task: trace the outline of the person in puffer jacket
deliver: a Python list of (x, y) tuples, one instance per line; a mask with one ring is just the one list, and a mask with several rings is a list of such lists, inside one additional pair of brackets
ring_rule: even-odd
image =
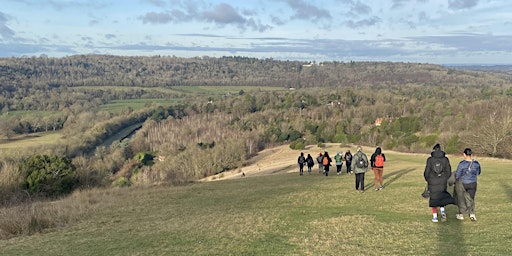
[(455, 179), (456, 179), (454, 192), (454, 196), (456, 200), (457, 205), (459, 209), (459, 213), (456, 215), (457, 219), (462, 220), (464, 219), (463, 214), (469, 214), (470, 220), (476, 221), (476, 216), (474, 210), (474, 201), (476, 193), (477, 187), (477, 178), (481, 173), (481, 167), (478, 161), (472, 159), (472, 150), (469, 148), (465, 148), (463, 154), (464, 159), (459, 163), (457, 168), (455, 172)]

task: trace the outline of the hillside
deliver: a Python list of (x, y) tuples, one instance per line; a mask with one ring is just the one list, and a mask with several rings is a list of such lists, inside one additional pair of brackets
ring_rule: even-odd
[[(425, 184), (422, 176), (426, 155), (407, 154), (384, 150), (388, 159), (384, 174), (385, 189), (376, 192), (372, 190), (372, 172), (366, 174), (366, 193), (354, 192), (354, 175), (326, 176), (316, 173), (302, 177), (293, 172), (292, 166), (299, 151), (290, 150), (283, 146), (260, 153), (246, 169), (247, 177), (219, 179), (215, 182), (200, 182), (182, 186), (154, 186), (134, 188), (79, 191), (68, 198), (52, 203), (51, 208), (60, 213), (71, 207), (89, 210), (72, 224), (25, 236), (0, 241), (3, 255), (33, 255), (43, 253), (51, 255), (297, 255), (507, 255), (510, 249), (505, 242), (510, 235), (507, 217), (512, 209), (510, 203), (511, 186), (505, 182), (512, 178), (508, 169), (512, 168), (512, 161), (480, 158), (484, 170), (479, 180), (477, 196), (477, 222), (455, 220), (456, 207), (447, 206), (448, 222), (432, 223), (427, 201), (419, 196)], [(40, 204), (32, 209), (40, 214), (45, 208)], [(452, 166), (457, 163), (461, 156), (452, 155)], [(329, 144), (327, 150), (335, 152), (337, 145)], [(318, 148), (312, 147), (305, 150), (317, 152)], [(367, 153), (372, 152), (371, 148), (364, 148)], [(274, 158), (275, 164), (267, 163)], [(60, 218), (55, 214), (52, 219)]]

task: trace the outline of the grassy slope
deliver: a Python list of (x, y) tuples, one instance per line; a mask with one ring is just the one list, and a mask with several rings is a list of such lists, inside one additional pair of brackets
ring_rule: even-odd
[[(479, 180), (477, 196), (477, 222), (457, 221), (454, 216), (456, 209), (453, 205), (447, 208), (449, 220), (445, 223), (431, 223), (427, 200), (420, 197), (425, 183), (422, 176), (426, 155), (403, 154), (385, 151), (388, 161), (385, 168), (385, 189), (375, 193), (371, 188), (373, 173), (366, 174), (366, 192), (362, 194), (354, 191), (354, 175), (348, 175), (324, 177), (317, 172), (302, 177), (298, 175), (294, 164), (299, 152), (283, 147), (265, 154), (251, 166), (243, 167), (248, 170), (257, 164), (260, 171), (265, 171), (268, 165), (273, 174), (264, 175), (248, 172), (247, 177), (192, 184), (187, 186), (119, 189), (96, 195), (89, 195), (100, 204), (110, 205), (98, 209), (75, 225), (41, 234), (1, 241), (2, 255), (226, 255), (452, 255), (508, 255), (511, 247), (505, 242), (511, 238), (509, 215), (512, 210), (512, 187), (509, 183), (512, 175), (508, 170), (512, 167), (512, 161), (481, 159), (483, 173)], [(452, 166), (456, 166), (461, 156), (451, 156)], [(285, 162), (280, 166), (275, 166), (267, 159), (274, 155), (273, 162)], [(318, 154), (319, 148), (309, 148), (306, 153)], [(338, 150), (337, 145), (327, 149), (333, 154)]]

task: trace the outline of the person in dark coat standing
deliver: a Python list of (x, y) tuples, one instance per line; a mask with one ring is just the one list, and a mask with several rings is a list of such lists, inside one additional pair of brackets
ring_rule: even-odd
[(306, 158), (307, 168), (308, 168), (308, 172), (311, 176), (311, 172), (314, 165), (314, 161), (311, 155), (309, 153)]
[(300, 176), (304, 175), (303, 174), (304, 165), (306, 164), (306, 159), (303, 152), (301, 152), (299, 157), (298, 158), (299, 172)]
[(344, 158), (346, 162), (347, 171), (347, 175), (348, 174), (354, 173), (353, 172), (351, 168), (352, 160), (352, 155), (350, 151), (351, 150), (347, 150), (347, 152), (345, 154)]
[(431, 207), (433, 216), (432, 221), (434, 222), (438, 222), (437, 207), (440, 207), (441, 217), (441, 221), (446, 221), (445, 206), (449, 204), (455, 204), (454, 198), (452, 196), (447, 190), (447, 182), (451, 175), (451, 166), (445, 152), (441, 150), (440, 144), (436, 144), (431, 152), (431, 156), (427, 159), (424, 173), (424, 177), (428, 185), (428, 188), (430, 192), (429, 207)]

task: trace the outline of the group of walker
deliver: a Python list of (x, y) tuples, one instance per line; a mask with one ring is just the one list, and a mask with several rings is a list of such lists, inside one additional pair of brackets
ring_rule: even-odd
[[(362, 152), (362, 147), (358, 145), (357, 151), (353, 156), (349, 149), (343, 156), (342, 152), (339, 152), (333, 157), (336, 168), (337, 175), (341, 175), (343, 173), (342, 169), (343, 161), (345, 161), (346, 169), (346, 174), (355, 174), (355, 189), (359, 192), (364, 192), (365, 174), (370, 166), (374, 173), (374, 187), (375, 191), (382, 190), (383, 188), (383, 175), (384, 163), (386, 159), (380, 147), (377, 147), (369, 160), (366, 154)], [(318, 172), (328, 177), (333, 160), (326, 150), (323, 154), (321, 151), (316, 158), (316, 162), (318, 165)], [(300, 177), (304, 174), (304, 167), (307, 167), (307, 170), (310, 175), (315, 162), (309, 153), (306, 158), (302, 151), (298, 158), (299, 172)]]
[[(433, 215), (432, 222), (438, 222), (438, 207), (440, 212), (440, 218), (443, 222), (447, 220), (445, 206), (452, 204), (458, 205), (458, 212), (455, 219), (464, 220), (464, 214), (469, 215), (470, 220), (476, 221), (475, 209), (475, 205), (474, 201), (477, 188), (477, 178), (481, 173), (481, 168), (480, 163), (472, 158), (472, 151), (469, 147), (463, 150), (463, 159), (458, 165), (456, 171), (452, 173), (450, 162), (445, 152), (441, 150), (440, 144), (436, 144), (426, 162), (424, 174), (424, 178), (427, 183), (429, 202)], [(374, 188), (376, 192), (384, 188), (383, 179), (384, 163), (387, 159), (379, 146), (368, 160), (367, 154), (362, 152), (362, 147), (358, 146), (357, 151), (353, 156), (348, 149), (344, 156), (339, 151), (334, 157), (334, 161), (336, 165), (337, 176), (342, 173), (343, 160), (345, 160), (347, 174), (355, 173), (355, 190), (361, 193), (365, 191), (365, 174), (370, 166), (374, 173)], [(326, 150), (324, 153), (320, 153), (316, 158), (319, 173), (328, 176), (330, 167), (333, 161)], [(307, 170), (310, 175), (315, 162), (313, 158), (309, 153), (306, 158), (302, 151), (298, 159), (300, 176), (304, 174), (304, 166), (307, 166)], [(447, 186), (454, 186), (454, 190), (453, 195), (447, 191)]]

